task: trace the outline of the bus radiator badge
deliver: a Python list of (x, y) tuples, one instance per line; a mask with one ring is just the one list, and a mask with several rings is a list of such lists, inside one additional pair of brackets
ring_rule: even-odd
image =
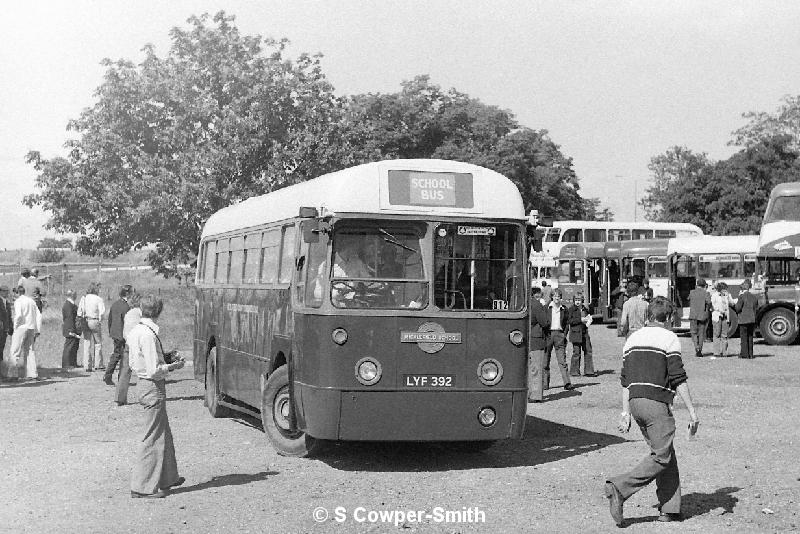
[(442, 326), (434, 322), (426, 322), (421, 325), (416, 332), (401, 332), (401, 343), (417, 343), (420, 349), (426, 353), (433, 354), (440, 351), (446, 343), (457, 344), (461, 344), (461, 333), (447, 333)]

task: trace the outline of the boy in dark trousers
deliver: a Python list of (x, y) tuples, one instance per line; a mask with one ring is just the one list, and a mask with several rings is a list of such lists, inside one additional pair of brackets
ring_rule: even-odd
[(581, 351), (583, 350), (584, 356), (584, 376), (592, 377), (597, 376), (593, 366), (592, 347), (588, 326), (592, 323), (591, 315), (588, 308), (584, 303), (584, 296), (579, 292), (574, 296), (572, 305), (568, 307), (568, 315), (569, 331), (568, 338), (573, 347), (573, 352), (570, 365), (570, 376), (580, 376)]

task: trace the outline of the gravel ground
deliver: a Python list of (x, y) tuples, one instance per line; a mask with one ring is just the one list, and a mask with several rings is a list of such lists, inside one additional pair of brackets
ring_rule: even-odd
[[(620, 407), (619, 369), (621, 341), (604, 325), (591, 326), (599, 378), (577, 378), (577, 390), (550, 389), (545, 403), (529, 405), (525, 439), (500, 443), (483, 453), (458, 452), (439, 445), (368, 443), (337, 444), (321, 459), (281, 458), (269, 447), (256, 421), (248, 419), (211, 419), (202, 403), (203, 386), (193, 380), (190, 366), (174, 374), (168, 389), (168, 407), (181, 471), (187, 483), (164, 500), (131, 500), (129, 493), (130, 468), (142, 416), (138, 404), (118, 407), (112, 402), (113, 391), (95, 375), (41, 368), (44, 381), (0, 384), (0, 532), (385, 532), (596, 532), (615, 531), (602, 490), (605, 477), (633, 466), (648, 450), (637, 429), (624, 436), (614, 430)], [(688, 337), (682, 340), (690, 384), (701, 421), (699, 435), (691, 441), (682, 430), (675, 439), (683, 483), (685, 522), (669, 524), (653, 523), (657, 516), (654, 486), (641, 491), (625, 504), (628, 532), (772, 532), (799, 531), (800, 473), (796, 462), (800, 349), (756, 344), (756, 360), (694, 358)], [(392, 523), (370, 522), (366, 510), (424, 510), (432, 516)], [(436, 509), (459, 511), (478, 508), (484, 514), (482, 522), (437, 522)], [(681, 430), (689, 418), (678, 400), (675, 412)], [(54, 366), (60, 355), (40, 355), (43, 367)], [(329, 519), (318, 523), (312, 517), (319, 506), (327, 510)], [(342, 507), (344, 522), (335, 521), (336, 507)], [(738, 351), (738, 340), (732, 340), (731, 350)]]

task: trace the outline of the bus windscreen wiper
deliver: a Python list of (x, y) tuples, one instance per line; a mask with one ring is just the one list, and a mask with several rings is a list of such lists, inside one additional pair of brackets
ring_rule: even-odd
[(384, 241), (388, 242), (405, 249), (415, 254), (417, 251), (410, 247), (398, 241), (396, 237), (382, 228), (379, 228), (378, 231), (389, 237), (384, 237)]

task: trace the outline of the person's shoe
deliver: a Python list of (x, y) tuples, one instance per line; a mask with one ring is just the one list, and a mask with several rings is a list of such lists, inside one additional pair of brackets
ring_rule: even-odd
[(564, 390), (568, 391), (576, 389), (575, 388), (575, 386), (573, 384), (569, 383), (568, 383), (564, 385)]
[(531, 403), (541, 403), (542, 401), (542, 399), (538, 399), (528, 398), (528, 402)]
[(141, 493), (131, 490), (131, 498), (136, 498), (159, 499), (164, 498), (168, 495), (164, 490), (159, 489), (157, 492), (150, 494), (145, 493)]
[(186, 481), (185, 477), (180, 476), (176, 481), (168, 486), (168, 488), (176, 487), (181, 485)]
[(662, 511), (656, 521), (663, 522), (670, 522), (681, 521), (682, 517), (680, 513), (663, 513)]
[(591, 372), (593, 373), (587, 373), (582, 376), (586, 377), (596, 377), (599, 375), (595, 372)]
[(113, 386), (115, 385), (111, 377), (104, 377), (103, 380), (106, 385)]
[(609, 510), (613, 520), (617, 526), (621, 526), (624, 520), (623, 509), (624, 500), (618, 489), (610, 482), (606, 482), (605, 487), (605, 494), (609, 501)]
[(578, 373), (570, 373), (570, 376), (573, 377), (579, 377), (582, 376)]

